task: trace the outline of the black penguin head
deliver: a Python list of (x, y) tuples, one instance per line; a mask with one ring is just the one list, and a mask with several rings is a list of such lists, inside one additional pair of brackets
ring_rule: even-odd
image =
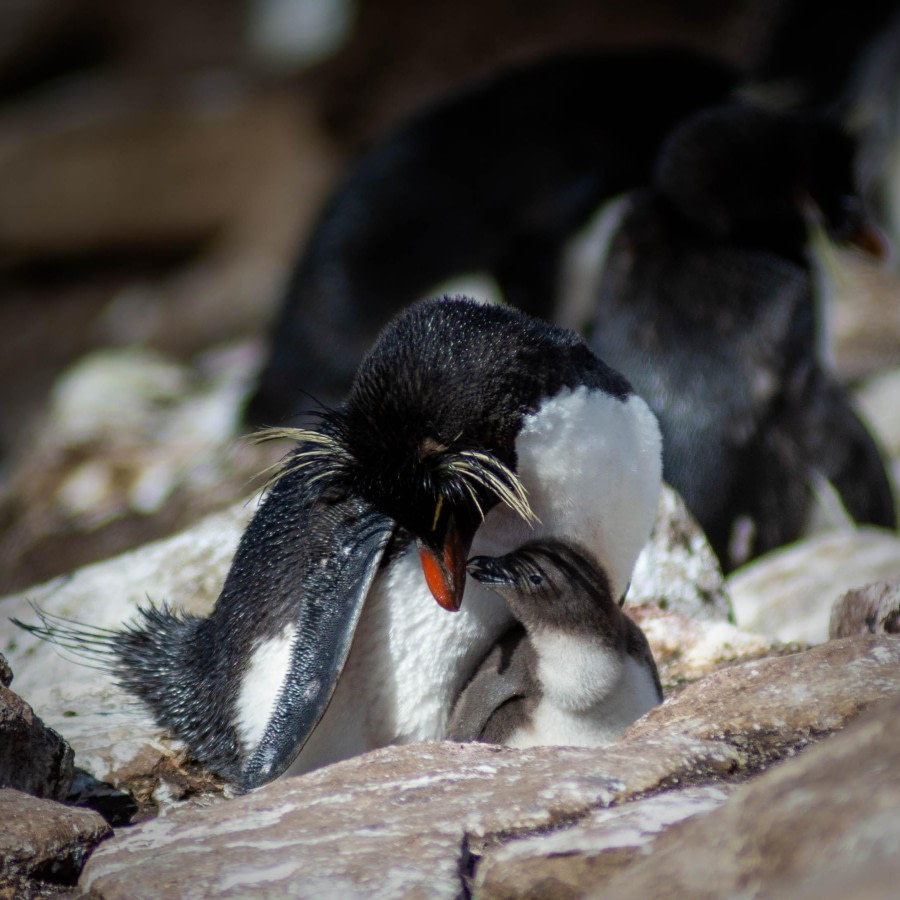
[(854, 184), (855, 143), (838, 122), (819, 114), (775, 112), (739, 102), (708, 109), (686, 119), (668, 138), (658, 158), (654, 175), (657, 187), (683, 217), (712, 234), (780, 251), (791, 257), (801, 253), (806, 244), (810, 217), (817, 217), (833, 239), (853, 243), (880, 256), (881, 244), (876, 232), (864, 220), (861, 203)]
[(469, 561), (468, 570), (472, 577), (494, 590), (506, 599), (513, 613), (529, 631), (549, 629), (574, 633), (582, 632), (609, 636), (619, 633), (622, 618), (618, 604), (613, 600), (606, 572), (592, 560), (587, 552), (567, 542), (555, 539), (542, 539), (527, 543), (502, 557), (475, 557)]
[(587, 384), (621, 397), (631, 392), (627, 381), (596, 358), (577, 334), (554, 327), (511, 308), (485, 305), (466, 298), (441, 298), (412, 306), (389, 323), (359, 369), (344, 406), (324, 415), (318, 431), (306, 435), (289, 466), (305, 465), (337, 495), (356, 494), (390, 517), (417, 541), (428, 586), (442, 607), (458, 609), (464, 589), (468, 551), (480, 522), (495, 504), (504, 503), (526, 520), (534, 519), (524, 487), (516, 475), (515, 442), (524, 416), (563, 388)]

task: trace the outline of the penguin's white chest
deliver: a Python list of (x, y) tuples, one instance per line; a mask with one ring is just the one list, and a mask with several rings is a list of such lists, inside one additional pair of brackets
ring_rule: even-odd
[(603, 746), (612, 742), (629, 725), (659, 703), (653, 674), (646, 664), (618, 649), (611, 649), (592, 639), (563, 634), (531, 635), (538, 659), (538, 679), (542, 688), (542, 695), (530, 720), (512, 733), (506, 743), (510, 746), (521, 748), (546, 745)]
[(512, 620), (502, 599), (472, 580), (468, 582), (460, 611), (452, 614), (439, 607), (426, 586), (416, 548), (412, 546), (381, 572), (366, 601), (348, 658), (329, 707), (290, 771), (295, 774), (384, 745), (442, 738), (452, 706), (463, 685), (488, 650)]
[[(384, 745), (443, 738), (449, 716), (460, 690), (513, 618), (501, 598), (469, 578), (460, 612), (450, 613), (439, 607), (427, 589), (416, 549), (412, 546), (381, 571), (366, 600), (348, 659), (328, 709), (290, 771), (295, 774)], [(516, 443), (517, 469), (539, 522), (531, 527), (506, 506), (495, 506), (488, 514), (473, 543), (472, 555), (504, 555), (535, 536), (548, 535), (578, 541), (591, 549), (607, 570), (613, 589), (623, 593), (635, 560), (652, 526), (660, 483), (660, 438), (655, 419), (641, 399), (633, 396), (622, 402), (602, 392), (579, 388), (560, 392), (525, 419)]]

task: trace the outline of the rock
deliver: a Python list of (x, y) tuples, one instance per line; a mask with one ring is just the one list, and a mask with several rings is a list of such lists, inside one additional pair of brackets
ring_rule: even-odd
[(900, 689), (900, 673), (890, 672), (891, 660), (900, 659), (900, 640), (887, 636), (861, 636), (828, 642), (804, 652), (756, 660), (724, 668), (685, 688), (676, 698), (652, 710), (623, 732), (620, 740), (651, 739), (657, 734), (672, 732), (703, 740), (721, 740), (756, 758), (759, 767), (793, 754), (807, 744), (840, 729), (870, 704)]
[(73, 751), (54, 729), (46, 727), (24, 700), (6, 686), (0, 686), (0, 788), (13, 788), (35, 796), (64, 800), (73, 781)]
[(900, 633), (900, 580), (892, 583), (875, 583), (848, 592), (836, 601), (832, 609), (829, 631), (829, 637), (833, 639), (859, 634), (889, 633), (894, 634)]
[(734, 614), (718, 561), (704, 534), (678, 494), (665, 483), (661, 492), (657, 516), (648, 542), (637, 559), (626, 600), (626, 612), (642, 627), (650, 643), (666, 692), (702, 677), (722, 665), (783, 651), (778, 643), (761, 635), (739, 630), (733, 626)]
[[(117, 687), (105, 670), (95, 668), (8, 624), (3, 628), (3, 650), (17, 672), (16, 687), (36, 707), (49, 725), (64, 734), (74, 749), (77, 765), (99, 780), (120, 789), (133, 788), (141, 796), (158, 798), (160, 808), (194, 790), (178, 786), (192, 773), (179, 743), (166, 737), (139, 705)], [(27, 622), (37, 621), (31, 602), (48, 612), (101, 627), (116, 627), (133, 616), (137, 605), (167, 600), (180, 608), (202, 615), (210, 610), (217, 596), (242, 530), (255, 508), (254, 502), (236, 504), (230, 511), (209, 516), (187, 531), (108, 561), (88, 566), (70, 575), (0, 600), (0, 620), (14, 617)], [(197, 790), (213, 789), (205, 773)]]
[(74, 885), (88, 856), (98, 843), (112, 834), (112, 829), (99, 814), (91, 810), (70, 807), (51, 800), (35, 798), (16, 790), (0, 789), (0, 879), (20, 878), (57, 885)]
[(541, 748), (521, 751), (475, 744), (428, 743), (386, 748), (298, 777), (279, 780), (254, 792), (205, 810), (179, 810), (128, 830), (100, 847), (87, 865), (78, 886), (98, 898), (157, 896), (160, 883), (172, 894), (235, 896), (249, 893), (383, 897), (406, 896), (455, 897), (468, 890), (467, 876), (483, 854), (514, 838), (566, 830), (596, 809), (618, 806), (659, 791), (743, 780), (849, 723), (864, 709), (900, 689), (900, 641), (888, 635), (839, 640), (792, 656), (741, 664), (711, 675), (634, 724), (617, 743), (601, 749)]
[(0, 501), (0, 519), (15, 523), (0, 532), (0, 588), (28, 584), (60, 574), (97, 554), (109, 555), (173, 530), (245, 494), (254, 477), (269, 466), (285, 448), (263, 448), (246, 440), (234, 439), (240, 406), (257, 361), (249, 346), (243, 345), (218, 349), (189, 367), (143, 348), (108, 350), (87, 355), (63, 374), (55, 384), (48, 413), (30, 451), (10, 469), (4, 497)]
[[(6, 199), (0, 211), (0, 258), (8, 265), (55, 264), (120, 254), (158, 260), (154, 271), (131, 264), (132, 277), (119, 279), (107, 316), (91, 310), (93, 346), (104, 339), (118, 345), (140, 343), (184, 355), (258, 332), (271, 315), (306, 225), (313, 219), (340, 163), (340, 155), (323, 134), (307, 92), (274, 85), (255, 85), (243, 73), (206, 70), (172, 90), (156, 78), (144, 87), (117, 78), (105, 83), (94, 78), (67, 83), (57, 80), (0, 112), (0, 193)], [(169, 259), (169, 264), (162, 274), (159, 263)]]
[(878, 580), (893, 580), (900, 577), (900, 537), (875, 527), (819, 535), (770, 553), (731, 574), (726, 581), (738, 624), (742, 627), (787, 642), (819, 643), (828, 639), (828, 624), (832, 603), (846, 591)]
[[(0, 118), (0, 188), (7, 201), (0, 212), (0, 253), (15, 261), (111, 251), (116, 248), (189, 246), (212, 238), (225, 228), (244, 228), (260, 207), (259, 187), (266, 187), (276, 167), (293, 186), (297, 178), (288, 171), (286, 153), (298, 150), (290, 129), (297, 117), (290, 103), (261, 99), (238, 78), (230, 86), (207, 84), (209, 106), (206, 115), (185, 96), (143, 93), (126, 84), (100, 86), (90, 90), (46, 91), (38, 102), (20, 104)], [(68, 115), (59, 115), (68, 103)], [(214, 170), (215, 177), (200, 177)]]
[(796, 651), (799, 647), (794, 644), (786, 645), (762, 635), (743, 630), (727, 622), (698, 619), (660, 608), (653, 603), (626, 607), (627, 612), (641, 627), (648, 639), (655, 659), (666, 696), (722, 667), (737, 662)]
[[(661, 834), (652, 849), (652, 854), (585, 892), (586, 896), (629, 898), (662, 896), (695, 900), (727, 896), (756, 897), (890, 896), (896, 893), (900, 839), (900, 698), (896, 695), (846, 730), (736, 790), (721, 807)], [(867, 891), (865, 887), (890, 885), (886, 893)]]
[[(484, 844), (502, 834), (527, 833), (565, 823), (596, 806), (619, 802), (638, 792), (658, 790), (675, 769), (686, 779), (726, 774), (736, 762), (730, 749), (677, 737), (661, 741), (638, 758), (632, 751), (545, 748), (521, 751), (476, 744), (427, 743), (385, 748), (302, 776), (286, 779), (206, 811), (177, 812), (135, 827), (104, 846), (88, 865), (79, 886), (95, 897), (150, 897), (160, 882), (174, 895), (246, 896), (264, 889), (269, 895), (406, 896), (455, 897), (462, 893), (462, 875)], [(140, 883), (134, 884), (134, 870), (142, 871)]]
[(735, 621), (719, 564), (704, 534), (678, 494), (665, 483), (661, 492), (657, 517), (648, 542), (637, 559), (627, 598), (628, 605), (654, 603), (664, 610), (671, 610), (686, 616), (709, 621)]
[(669, 791), (608, 809), (593, 809), (574, 826), (543, 835), (511, 841), (495, 850), (488, 850), (479, 863), (474, 892), (479, 899), (525, 897), (552, 897), (556, 900), (580, 896), (585, 886), (615, 871), (640, 856), (640, 850), (651, 843), (660, 832), (676, 823), (718, 807), (728, 796), (731, 789), (727, 784)]

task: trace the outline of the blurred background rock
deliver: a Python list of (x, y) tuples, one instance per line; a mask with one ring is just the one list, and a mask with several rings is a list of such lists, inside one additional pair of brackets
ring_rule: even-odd
[[(892, 38), (886, 23), (893, 4), (873, 3), (861, 11), (847, 3), (809, 17), (809, 4), (756, 0), (650, 0), (538, 3), (503, 0), (426, 4), (403, 0), (205, 0), (2, 0), (0, 18), (0, 595), (175, 530), (253, 490), (251, 478), (280, 453), (238, 440), (240, 404), (262, 359), (264, 331), (279, 300), (282, 284), (320, 205), (346, 163), (416, 105), (471, 77), (565, 49), (677, 43), (713, 52), (794, 90), (797, 71), (826, 71), (838, 79), (806, 82), (810, 100), (832, 99), (846, 87), (838, 76), (865, 45), (866, 90), (852, 112), (868, 137), (864, 174), (883, 226), (890, 232), (898, 219), (896, 125), (900, 109), (896, 26)], [(843, 376), (862, 385), (869, 414), (894, 460), (900, 458), (898, 378), (889, 376), (900, 363), (900, 307), (896, 272), (829, 249), (821, 254), (832, 293), (836, 366)], [(776, 24), (783, 41), (770, 40)]]

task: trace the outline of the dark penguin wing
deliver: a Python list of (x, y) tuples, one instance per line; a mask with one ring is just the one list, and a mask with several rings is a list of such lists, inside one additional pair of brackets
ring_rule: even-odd
[(535, 678), (536, 655), (523, 627), (517, 624), (510, 629), (492, 648), (461, 692), (453, 708), (446, 735), (447, 739), (460, 742), (475, 741), (491, 743), (503, 743), (529, 715), (539, 699), (540, 687)]
[(798, 390), (802, 395), (795, 404), (800, 413), (786, 418), (779, 426), (786, 438), (801, 448), (806, 464), (833, 485), (848, 513), (858, 522), (894, 529), (897, 524), (892, 488), (883, 456), (874, 439), (853, 408), (843, 387), (816, 365)]
[(648, 640), (645, 634), (638, 624), (626, 614), (624, 617), (626, 625), (626, 652), (645, 666), (651, 674), (657, 694), (658, 702), (662, 703), (664, 699), (663, 690), (656, 663)]
[(347, 656), (360, 613), (395, 524), (357, 497), (331, 499), (301, 471), (289, 471), (279, 479), (243, 534), (219, 600), (209, 618), (179, 615), (167, 607), (142, 609), (139, 621), (119, 631), (89, 628), (42, 615), (42, 627), (25, 626), (29, 631), (109, 666), (120, 685), (145, 703), (159, 723), (184, 740), (202, 763), (248, 790), (280, 775), (298, 754), (327, 707)]
[[(395, 524), (360, 498), (352, 497), (333, 503), (316, 503), (309, 511), (296, 552), (285, 550), (281, 567), (278, 563), (280, 544), (270, 516), (260, 537), (262, 555), (274, 554), (277, 560), (243, 559), (240, 547), (232, 569), (235, 585), (227, 584), (222, 598), (223, 614), (230, 619), (228, 598), (236, 598), (235, 620), (223, 623), (229, 633), (246, 626), (247, 595), (263, 598), (275, 608), (267, 611), (265, 626), (258, 627), (253, 653), (264, 655), (276, 627), (292, 629), (289, 663), (280, 675), (280, 691), (272, 698), (263, 733), (254, 746), (249, 734), (242, 752), (240, 782), (246, 789), (268, 782), (282, 773), (298, 755), (327, 708), (345, 663), (363, 606)], [(255, 703), (243, 681), (237, 702)], [(297, 540), (290, 522), (292, 510), (280, 510), (280, 516)], [(239, 720), (248, 710), (236, 709)]]
[(454, 276), (480, 271), (494, 274), (510, 302), (538, 315), (550, 317), (560, 247), (603, 201), (648, 180), (660, 143), (675, 124), (692, 111), (726, 97), (736, 82), (733, 70), (722, 62), (686, 51), (656, 49), (621, 53), (597, 51), (554, 58), (481, 81), (412, 116), (363, 156), (325, 206), (291, 278), (271, 334), (269, 357), (245, 416), (249, 422), (278, 425), (305, 403), (304, 390), (327, 404), (341, 399), (365, 350), (392, 313)]

